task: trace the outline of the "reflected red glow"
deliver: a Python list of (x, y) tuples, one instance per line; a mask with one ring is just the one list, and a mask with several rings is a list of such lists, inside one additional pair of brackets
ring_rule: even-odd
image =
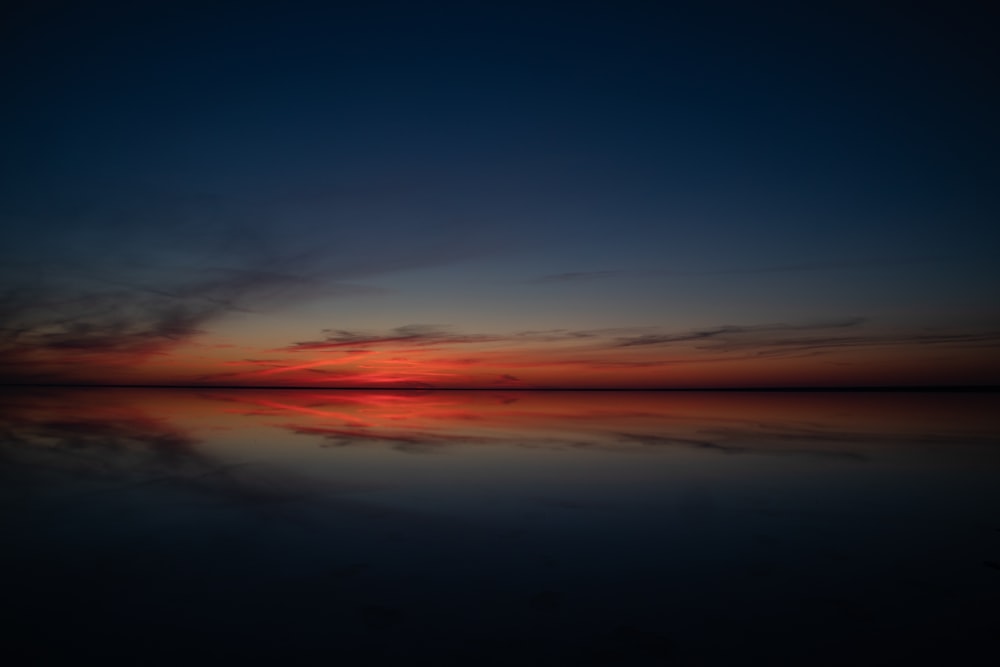
[(206, 394), (203, 399), (222, 404), (226, 413), (262, 419), (273, 426), (297, 433), (354, 440), (389, 441), (429, 440), (479, 442), (508, 439), (517, 433), (542, 442), (576, 444), (590, 440), (634, 444), (674, 440), (679, 444), (714, 446), (731, 440), (752, 441), (758, 436), (783, 445), (818, 444), (883, 439), (888, 437), (920, 440), (957, 434), (994, 434), (1000, 431), (1000, 396), (989, 394), (775, 394), (655, 392), (422, 392), (244, 390)]
[(700, 451), (726, 454), (814, 455), (848, 459), (866, 459), (870, 448), (894, 445), (935, 447), (984, 443), (995, 446), (1000, 429), (1000, 394), (899, 394), (680, 392), (467, 392), (260, 390), (203, 391), (189, 390), (59, 390), (5, 391), (0, 402), (0, 424), (12, 434), (24, 433), (41, 442), (65, 432), (94, 438), (97, 443), (114, 440), (168, 452), (227, 431), (245, 433), (241, 441), (269, 449), (303, 445), (425, 448), (463, 446), (496, 446), (519, 449), (585, 450), (590, 448), (628, 451), (654, 449), (679, 453)]

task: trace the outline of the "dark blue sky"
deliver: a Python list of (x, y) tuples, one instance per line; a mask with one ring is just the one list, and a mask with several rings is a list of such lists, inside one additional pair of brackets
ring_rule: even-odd
[[(248, 310), (272, 345), (312, 339), (325, 327), (382, 331), (419, 323), (476, 332), (646, 327), (675, 331), (724, 326), (800, 325), (854, 319), (864, 335), (908, 336), (918, 331), (989, 334), (1000, 328), (1000, 288), (997, 178), (998, 128), (996, 18), (983, 3), (785, 3), (519, 2), (387, 3), (25, 3), (5, 8), (3, 47), (3, 176), (0, 216), (6, 239), (3, 279), (11, 304), (44, 291), (44, 310), (9, 314), (43, 346), (52, 334), (85, 347), (110, 330), (164, 337), (149, 313), (178, 308), (189, 316), (161, 344), (244, 327)], [(109, 320), (88, 303), (127, 304)], [(21, 341), (6, 356), (24, 356)]]

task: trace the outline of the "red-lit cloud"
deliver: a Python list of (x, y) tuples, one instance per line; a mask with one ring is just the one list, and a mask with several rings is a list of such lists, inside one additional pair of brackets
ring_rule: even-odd
[(460, 333), (441, 326), (411, 325), (381, 333), (329, 330), (326, 339), (299, 343), (273, 350), (266, 360), (245, 359), (246, 370), (204, 375), (198, 382), (345, 387), (508, 387), (527, 388), (578, 387), (764, 386), (777, 385), (870, 384), (883, 372), (883, 384), (914, 382), (908, 369), (923, 358), (924, 369), (935, 369), (935, 357), (952, 358), (962, 369), (995, 358), (1000, 345), (1000, 332), (870, 332), (863, 317), (814, 323), (724, 326), (676, 332), (652, 329), (521, 332), (509, 334)]

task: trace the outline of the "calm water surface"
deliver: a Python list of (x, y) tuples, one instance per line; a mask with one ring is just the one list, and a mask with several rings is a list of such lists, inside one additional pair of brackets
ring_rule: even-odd
[(1000, 654), (1000, 394), (540, 392), (445, 392), (6, 389), (0, 392), (0, 514), (4, 652), (16, 665), (147, 664), (404, 665), (997, 665)]

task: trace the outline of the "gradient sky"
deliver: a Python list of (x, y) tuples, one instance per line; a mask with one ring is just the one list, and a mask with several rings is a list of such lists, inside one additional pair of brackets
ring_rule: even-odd
[(884, 3), (376, 2), (111, 3), (7, 3), (2, 11), (3, 177), (0, 188), (0, 382), (444, 387), (695, 387), (1000, 384), (1000, 238), (997, 19), (982, 2)]

